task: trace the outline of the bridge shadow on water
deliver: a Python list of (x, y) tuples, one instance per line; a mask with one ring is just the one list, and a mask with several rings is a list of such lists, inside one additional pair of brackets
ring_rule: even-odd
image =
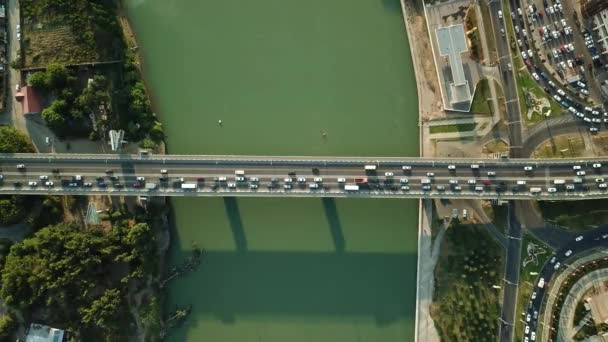
[[(170, 301), (177, 305), (192, 304), (194, 308), (186, 327), (194, 328), (203, 318), (219, 320), (225, 324), (236, 324), (239, 316), (254, 317), (258, 316), (289, 320), (289, 316), (323, 320), (327, 316), (342, 319), (357, 317), (371, 318), (379, 326), (389, 325), (401, 320), (413, 321), (415, 313), (416, 273), (416, 252), (346, 252), (347, 240), (334, 199), (321, 199), (321, 203), (334, 245), (334, 251), (303, 251), (249, 250), (247, 239), (247, 223), (241, 216), (237, 198), (225, 198), (223, 202), (232, 235), (236, 246), (234, 250), (207, 250), (203, 262), (197, 271), (175, 281), (170, 296), (176, 296)], [(183, 257), (189, 254), (190, 246), (179, 245), (179, 239), (174, 239), (176, 252)], [(176, 333), (180, 338), (186, 334), (185, 329), (180, 329)]]

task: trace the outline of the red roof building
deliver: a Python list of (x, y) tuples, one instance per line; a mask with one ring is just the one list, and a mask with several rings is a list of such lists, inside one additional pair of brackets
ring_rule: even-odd
[(41, 113), (42, 109), (42, 105), (40, 97), (36, 92), (31, 86), (26, 86), (21, 88), (21, 90), (15, 94), (15, 97), (22, 102), (23, 115), (28, 114)]

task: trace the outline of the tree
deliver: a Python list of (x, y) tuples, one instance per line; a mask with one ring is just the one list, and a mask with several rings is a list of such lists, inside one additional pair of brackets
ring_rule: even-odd
[(5, 341), (10, 340), (13, 334), (18, 327), (18, 323), (10, 312), (7, 312), (0, 317), (0, 340)]
[(158, 142), (162, 141), (164, 138), (164, 133), (162, 125), (159, 121), (155, 121), (153, 126), (150, 130), (149, 133), (150, 137), (153, 141)]
[(29, 137), (24, 134), (20, 132), (16, 129), (8, 126), (0, 125), (0, 153), (32, 153), (36, 151)]
[(30, 76), (28, 80), (29, 85), (37, 89), (46, 89), (48, 86), (48, 82), (47, 78), (46, 73), (41, 71), (37, 71)]
[(48, 127), (55, 131), (63, 131), (66, 127), (66, 120), (62, 115), (55, 111), (52, 106), (47, 108), (42, 111), (41, 115)]
[(114, 330), (115, 323), (122, 315), (123, 304), (122, 301), (124, 297), (118, 289), (106, 289), (104, 293), (100, 298), (93, 301), (90, 306), (81, 310), (82, 316), (82, 322), (86, 324), (92, 324), (98, 327), (110, 330)]
[(67, 70), (64, 65), (56, 63), (52, 63), (47, 66), (46, 71), (47, 85), (48, 83), (49, 88), (54, 89), (58, 89), (66, 85), (68, 78), (68, 74)]
[(26, 212), (24, 206), (22, 202), (22, 197), (12, 196), (2, 196), (0, 199), (0, 225), (11, 225), (17, 223), (26, 216)]

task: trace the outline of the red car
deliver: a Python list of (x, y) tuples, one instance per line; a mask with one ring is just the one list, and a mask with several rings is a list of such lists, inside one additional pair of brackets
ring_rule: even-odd
[(141, 183), (137, 182), (132, 184), (133, 188), (139, 188), (143, 185)]
[(198, 177), (197, 180), (198, 182), (202, 182), (206, 179), (203, 177)]
[(482, 180), (482, 183), (485, 185), (490, 185), (491, 183), (491, 181), (486, 179)]

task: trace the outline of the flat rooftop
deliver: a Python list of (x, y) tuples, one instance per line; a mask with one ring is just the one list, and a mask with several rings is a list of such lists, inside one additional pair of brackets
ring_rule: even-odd
[(456, 24), (454, 25), (437, 28), (435, 31), (439, 50), (438, 52), (440, 56), (448, 59), (451, 72), (452, 80), (446, 87), (447, 97), (450, 104), (454, 104), (466, 102), (470, 102), (472, 98), (467, 79), (465, 75), (461, 54), (468, 51), (463, 24)]

